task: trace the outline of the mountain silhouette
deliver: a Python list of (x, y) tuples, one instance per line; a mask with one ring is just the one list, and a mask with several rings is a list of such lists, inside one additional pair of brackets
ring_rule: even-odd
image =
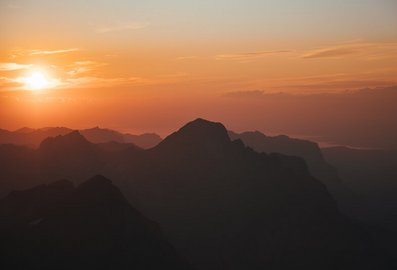
[(267, 136), (259, 131), (251, 132), (236, 133), (232, 131), (228, 131), (229, 135), (232, 140), (239, 139), (246, 145), (258, 152), (273, 153), (279, 153), (287, 155), (298, 156), (304, 158), (311, 174), (325, 184), (328, 190), (338, 203), (339, 206), (342, 211), (352, 217), (356, 217), (360, 214), (356, 212), (360, 198), (346, 186), (340, 178), (336, 169), (325, 160), (321, 151), (317, 143), (306, 140), (291, 138), (284, 135), (274, 136)]
[(397, 252), (397, 248), (395, 244), (397, 240), (397, 174), (397, 151), (374, 149), (356, 149), (345, 147), (330, 147), (322, 149), (323, 153), (328, 162), (337, 167), (342, 179), (350, 189), (361, 196), (360, 214), (359, 219), (374, 227), (375, 238), (390, 250), (396, 256)]
[[(143, 153), (129, 155), (117, 166), (123, 176), (128, 175), (130, 180), (124, 190), (148, 216), (159, 222), (173, 244), (199, 269), (255, 269), (259, 268), (284, 269), (300, 268), (305, 269), (370, 269), (378, 265), (387, 268), (365, 233), (340, 213), (335, 202), (323, 184), (311, 176), (302, 158), (273, 154), (258, 153), (248, 148), (240, 141), (232, 141), (228, 136), (227, 131), (222, 124), (197, 119), (166, 138), (157, 146)], [(117, 173), (108, 171), (117, 179), (121, 178)]]
[(397, 177), (397, 151), (369, 149), (354, 149), (346, 147), (330, 147), (321, 149), (326, 159), (332, 164), (337, 167), (340, 174), (346, 184), (354, 191), (365, 199), (366, 205), (362, 206), (366, 211), (361, 217), (367, 221), (376, 222), (380, 221), (385, 224), (389, 223), (388, 228), (397, 228), (397, 215), (395, 210), (397, 206), (397, 185), (396, 181)]
[[(275, 153), (259, 153), (244, 145), (241, 140), (231, 140), (225, 127), (220, 123), (198, 119), (187, 124), (154, 147), (147, 150), (124, 144), (92, 144), (76, 132), (44, 141), (38, 150), (30, 150), (32, 165), (36, 159), (40, 169), (29, 177), (48, 182), (51, 177), (72, 179), (76, 183), (80, 183), (83, 176), (89, 173), (100, 173), (113, 180), (134, 207), (151, 219), (159, 223), (165, 235), (177, 250), (197, 269), (381, 269), (390, 269), (388, 259), (381, 254), (364, 229), (341, 214), (335, 201), (322, 183), (311, 175), (303, 158)], [(22, 149), (13, 147), (9, 152), (12, 156)], [(13, 182), (21, 181), (15, 172)], [(0, 164), (0, 169), (10, 164)]]
[(96, 176), (75, 187), (69, 180), (62, 180), (46, 185), (41, 185), (31, 189), (12, 193), (0, 201), (0, 246), (3, 269), (191, 269), (177, 254), (169, 243), (165, 241), (156, 223), (150, 221), (128, 203), (119, 190), (107, 179), (102, 176)]
[(104, 166), (104, 162), (101, 157), (97, 146), (91, 143), (77, 131), (61, 136), (46, 138), (40, 145), (38, 151), (40, 166), (42, 173), (42, 177), (49, 180), (63, 178), (70, 178), (75, 180), (82, 181), (96, 173)]
[[(154, 147), (156, 145), (161, 141), (161, 137), (159, 135), (152, 133), (145, 133), (140, 135), (136, 135), (125, 133), (121, 133), (110, 129), (106, 129), (95, 127), (95, 128), (79, 130), (80, 133), (88, 140), (93, 143), (106, 143), (112, 141), (122, 143), (131, 143), (145, 149)], [(0, 144), (13, 144), (34, 147), (38, 147), (42, 141), (49, 137), (55, 137), (61, 135), (65, 135), (72, 132), (73, 129), (62, 127), (50, 127), (38, 129), (35, 129), (24, 127), (15, 131), (0, 130)]]

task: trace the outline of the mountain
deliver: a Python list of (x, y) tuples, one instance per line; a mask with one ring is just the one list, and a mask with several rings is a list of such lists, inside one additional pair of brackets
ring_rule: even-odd
[(191, 269), (177, 254), (170, 244), (164, 240), (156, 223), (148, 219), (130, 205), (118, 189), (107, 179), (101, 176), (95, 176), (75, 188), (71, 181), (63, 180), (35, 187), (29, 190), (14, 192), (0, 201), (0, 249), (2, 256), (2, 266), (6, 269), (177, 269)]
[(38, 164), (37, 151), (24, 146), (20, 146), (8, 144), (0, 145), (0, 197), (1, 197), (7, 194), (12, 190), (34, 186), (41, 182), (38, 178), (40, 171)]
[[(369, 220), (380, 220), (384, 223), (390, 222), (389, 228), (397, 228), (397, 215), (396, 211), (397, 205), (397, 168), (397, 151), (361, 149), (354, 149), (346, 147), (331, 147), (329, 148), (323, 148), (322, 151), (327, 161), (338, 168), (338, 171), (345, 183), (353, 190), (365, 199), (367, 203), (365, 207), (367, 211), (365, 218)], [(384, 217), (388, 217), (386, 221)]]
[(352, 217), (356, 217), (359, 213), (356, 213), (357, 205), (359, 201), (359, 197), (350, 190), (343, 182), (338, 175), (336, 168), (328, 163), (324, 158), (320, 148), (317, 143), (305, 140), (293, 138), (284, 135), (276, 136), (267, 136), (259, 131), (251, 132), (236, 133), (232, 131), (228, 131), (229, 135), (232, 140), (240, 139), (247, 146), (258, 152), (271, 153), (279, 153), (287, 155), (303, 157), (306, 162), (310, 172), (326, 186), (328, 190), (338, 203), (339, 206), (342, 211)]
[(96, 143), (101, 143), (113, 141), (116, 142), (124, 142), (124, 135), (116, 131), (108, 129), (104, 129), (97, 127), (93, 127), (95, 128), (81, 130), (80, 132), (85, 138), (91, 142)]
[(391, 150), (369, 149), (356, 149), (345, 147), (330, 147), (321, 149), (327, 161), (338, 168), (338, 171), (344, 182), (352, 190), (363, 198), (360, 208), (360, 219), (371, 226), (371, 230), (374, 236), (374, 239), (387, 249), (393, 256), (397, 256), (397, 248), (395, 244), (397, 240), (397, 181), (397, 152)]
[(77, 131), (74, 131), (68, 134), (45, 139), (40, 145), (38, 149), (38, 156), (41, 172), (41, 176), (49, 180), (53, 179), (66, 178), (82, 181), (95, 174), (100, 172), (100, 168), (104, 167), (105, 162), (97, 146), (91, 143)]
[(74, 130), (62, 127), (52, 127), (37, 129), (33, 129), (26, 127), (14, 131), (0, 130), (0, 144), (13, 144), (34, 147), (38, 146), (45, 138), (68, 134)]
[[(159, 135), (152, 133), (147, 133), (139, 135), (125, 134), (109, 129), (104, 129), (97, 127), (93, 128), (80, 130), (78, 131), (89, 141), (93, 143), (104, 143), (112, 141), (122, 143), (131, 143), (145, 149), (154, 147), (156, 145), (161, 141), (161, 137)], [(72, 129), (61, 127), (50, 127), (38, 129), (33, 129), (26, 127), (14, 131), (0, 130), (0, 144), (10, 144), (23, 145), (33, 147), (38, 147), (42, 141), (49, 137), (53, 137), (61, 135), (65, 135), (73, 131)]]
[(303, 159), (279, 154), (258, 153), (248, 148), (239, 140), (231, 141), (223, 124), (197, 119), (166, 138), (156, 147), (138, 154), (132, 153), (117, 164), (118, 172), (106, 172), (117, 180), (128, 175), (129, 180), (124, 189), (127, 195), (150, 217), (160, 223), (166, 234), (179, 251), (183, 254), (199, 269), (372, 269), (379, 266), (389, 269), (385, 261), (372, 245), (366, 233), (340, 213), (335, 202), (323, 184), (311, 176)]
[[(187, 124), (154, 147), (146, 150), (124, 144), (92, 144), (77, 133), (56, 137), (42, 143), (38, 150), (31, 150), (31, 159), (24, 161), (30, 164), (36, 159), (40, 169), (29, 176), (45, 182), (51, 176), (60, 178), (69, 177), (79, 184), (82, 175), (97, 171), (112, 180), (134, 206), (147, 217), (159, 223), (166, 237), (181, 254), (198, 269), (309, 269), (390, 269), (389, 262), (372, 242), (366, 231), (340, 213), (336, 203), (324, 185), (311, 175), (303, 158), (278, 154), (259, 153), (244, 145), (241, 140), (231, 140), (225, 127), (220, 123), (198, 119)], [(15, 173), (14, 182), (20, 181)], [(15, 155), (15, 149), (7, 154)], [(24, 168), (21, 162), (20, 171)], [(78, 177), (72, 178), (75, 173)]]
[(127, 143), (131, 143), (136, 145), (144, 149), (148, 149), (153, 147), (157, 145), (161, 142), (162, 138), (158, 135), (154, 133), (146, 133), (139, 135), (134, 135), (130, 134), (126, 133), (128, 134), (124, 134), (124, 142)]
[(86, 179), (95, 174), (98, 174), (114, 161), (122, 157), (124, 152), (137, 151), (143, 151), (142, 149), (132, 144), (113, 142), (94, 144), (89, 141), (77, 131), (73, 131), (65, 135), (60, 135), (44, 139), (37, 149), (33, 149), (23, 146), (8, 144), (0, 145), (0, 173), (1, 177), (0, 186), (0, 196), (5, 195), (14, 190), (30, 188), (36, 185), (50, 182), (54, 179), (68, 178), (73, 180), (75, 184), (79, 184)]

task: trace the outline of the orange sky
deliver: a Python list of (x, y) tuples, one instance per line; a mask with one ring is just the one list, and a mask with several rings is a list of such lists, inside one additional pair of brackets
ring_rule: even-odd
[[(290, 132), (313, 136), (321, 135), (311, 131), (272, 126), (268, 128), (259, 115), (264, 112), (257, 98), (239, 99), (238, 105), (227, 96), (231, 93), (288, 93), (296, 95), (343, 91), (363, 88), (397, 85), (397, 3), (391, 0), (316, 1), (312, 0), (292, 1), (255, 1), (182, 1), (178, 0), (164, 1), (155, 0), (141, 1), (49, 1), (5, 0), (0, 2), (0, 128), (14, 129), (24, 126), (34, 127), (60, 125), (81, 128), (99, 125), (129, 131), (155, 131), (165, 134), (191, 118), (202, 117), (223, 121), (235, 129), (260, 129), (271, 132)], [(284, 107), (273, 111), (275, 118), (283, 119)]]

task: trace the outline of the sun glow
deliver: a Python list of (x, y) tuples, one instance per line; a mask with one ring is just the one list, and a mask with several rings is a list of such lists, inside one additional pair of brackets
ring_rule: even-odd
[(25, 85), (26, 89), (36, 91), (45, 89), (49, 87), (49, 82), (45, 75), (42, 72), (38, 71), (36, 72), (33, 73), (33, 74), (29, 76), (24, 78)]

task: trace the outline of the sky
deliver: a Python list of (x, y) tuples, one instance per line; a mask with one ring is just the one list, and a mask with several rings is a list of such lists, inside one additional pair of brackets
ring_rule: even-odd
[[(261, 107), (253, 110), (258, 99), (246, 98), (247, 95), (280, 93), (309, 96), (327, 93), (337, 94), (364, 88), (376, 88), (397, 85), (397, 1), (393, 0), (267, 0), (202, 0), (198, 1), (180, 0), (148, 0), (144, 1), (108, 0), (62, 1), (40, 0), (1, 0), (0, 8), (0, 128), (16, 129), (22, 126), (69, 126), (73, 128), (85, 128), (99, 125), (133, 132), (154, 131), (164, 135), (193, 118), (205, 116), (211, 120), (221, 121), (235, 130), (260, 130), (266, 132), (300, 134), (307, 136), (327, 136), (317, 132), (300, 129), (293, 117), (281, 125), (273, 126), (263, 121), (261, 113), (274, 113), (274, 119), (283, 119), (284, 108), (270, 112)], [(237, 106), (235, 101), (240, 95), (239, 101)]]

